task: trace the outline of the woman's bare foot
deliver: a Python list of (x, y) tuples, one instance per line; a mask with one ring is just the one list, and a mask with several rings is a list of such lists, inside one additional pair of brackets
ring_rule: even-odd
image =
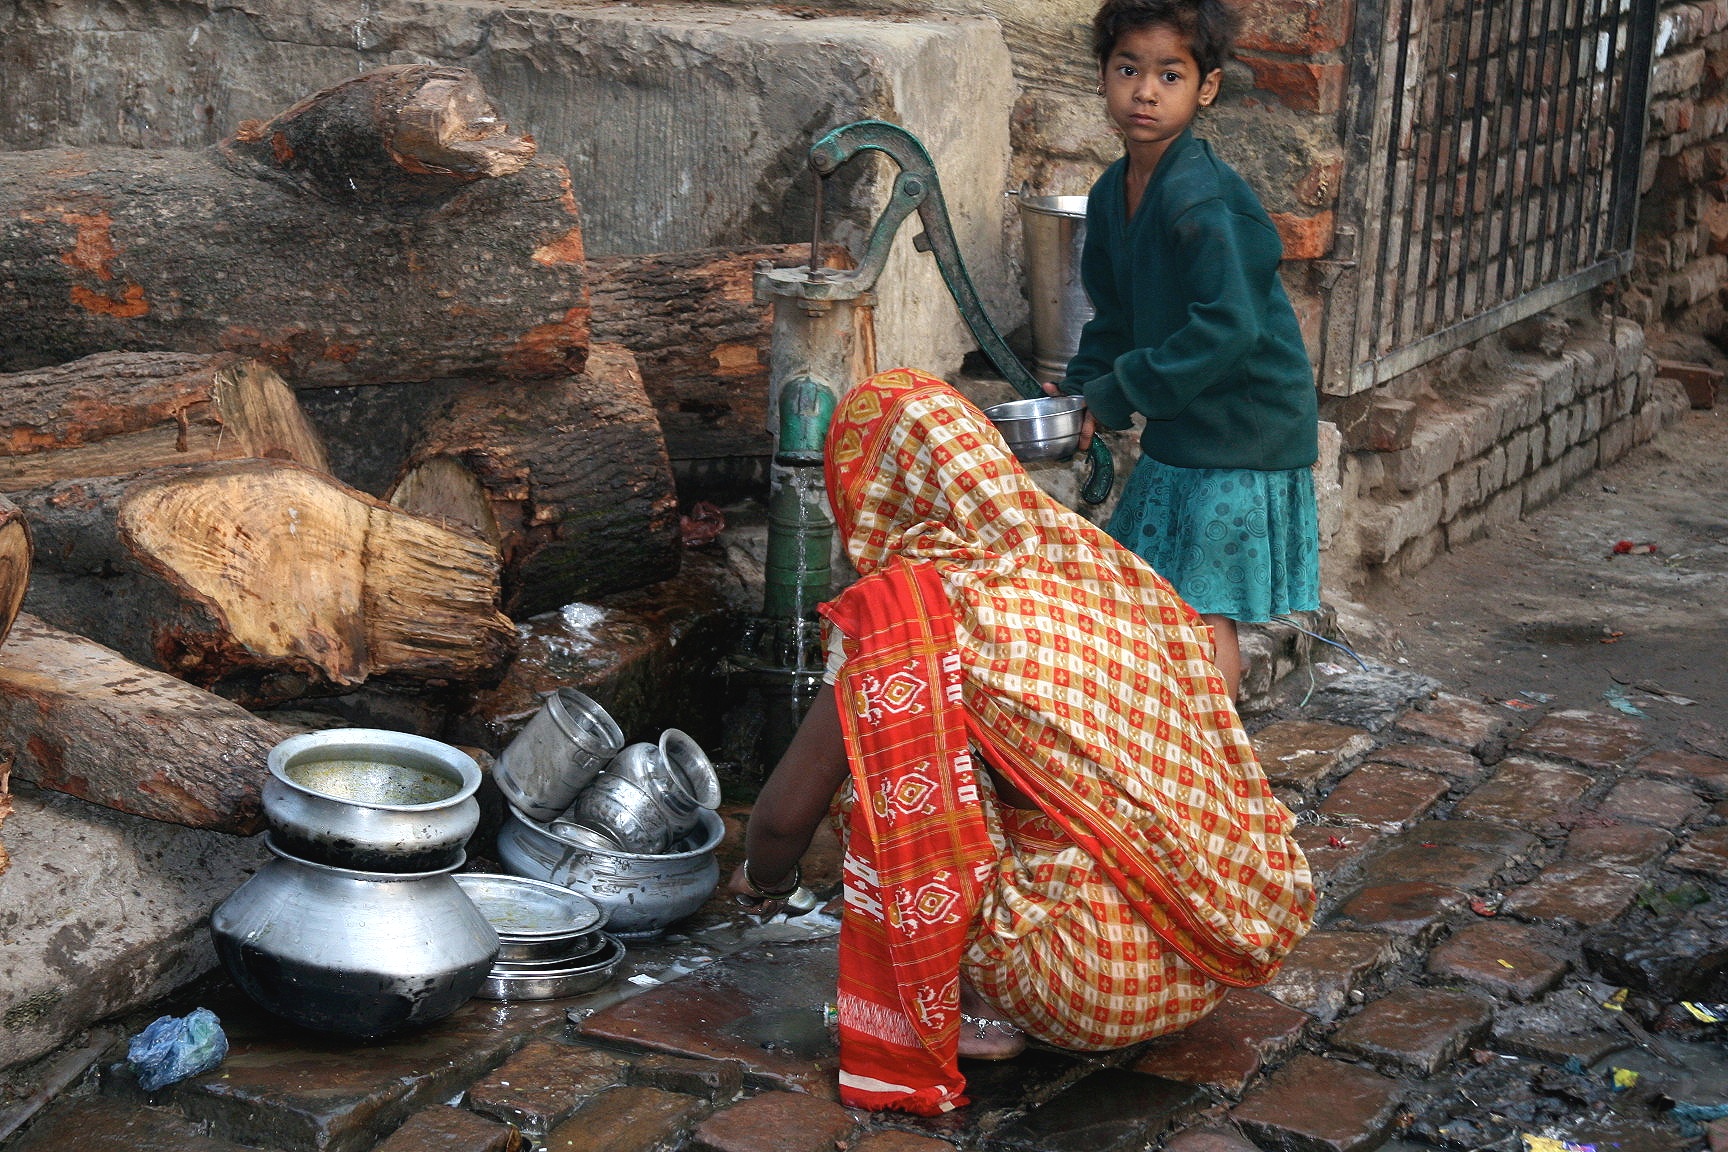
[(957, 1055), (965, 1058), (981, 1060), (1006, 1060), (1017, 1056), (1028, 1046), (1025, 1034), (1009, 1021), (1000, 1018), (996, 1009), (962, 981), (960, 1000), (962, 1018)]

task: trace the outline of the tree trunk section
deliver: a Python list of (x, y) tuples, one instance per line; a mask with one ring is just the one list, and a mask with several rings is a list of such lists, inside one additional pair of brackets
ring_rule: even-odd
[(101, 645), (23, 613), (0, 653), (0, 746), (13, 752), (12, 772), (20, 779), (136, 816), (248, 836), (261, 829), (260, 794), (269, 749), (286, 733), (233, 703), (157, 671), (139, 666)]
[[(564, 165), (535, 160), (512, 175), (452, 182), (452, 191), (399, 204), (377, 194), (333, 200), (325, 177), (274, 169), (237, 152), (90, 148), (0, 153), (0, 316), (0, 371), (27, 370), (109, 350), (232, 352), (269, 363), (296, 388), (468, 377), (546, 377), (582, 371), (588, 338), (588, 304), (579, 216)], [(424, 177), (401, 169), (419, 196)]]
[(532, 137), (512, 134), (473, 73), (461, 68), (431, 65), (399, 65), (377, 69), (309, 96), (267, 122), (247, 121), (221, 147), (227, 155), (282, 174), (331, 199), (361, 203), (398, 203), (439, 197), (478, 179), (516, 174), (534, 157), (537, 149)]
[[(649, 397), (659, 414), (670, 458), (675, 461), (770, 455), (774, 445), (768, 426), (769, 356), (773, 308), (754, 299), (753, 275), (758, 262), (766, 260), (776, 267), (804, 266), (809, 260), (809, 244), (713, 249), (661, 254), (596, 257), (589, 262), (593, 303), (592, 340), (626, 345), (636, 355)], [(821, 251), (824, 266), (845, 269), (852, 265), (843, 245), (825, 245)]]
[(499, 557), (491, 545), (379, 501), (304, 466), (286, 462), (247, 460), (163, 468), (119, 478), (68, 482), (13, 495), (37, 537), (37, 566), (25, 606), (51, 623), (107, 643), (127, 656), (254, 707), (311, 693), (343, 691), (377, 676), (420, 684), (495, 680), (514, 643), (513, 625), (498, 610)]
[(120, 475), (170, 464), (253, 457), (294, 460), (324, 471), (329, 466), (320, 439), (301, 411), (294, 394), (274, 371), (254, 360), (183, 353), (102, 353), (48, 369), (0, 376), (0, 391), (7, 399), (0, 416), (0, 492), (33, 488), (69, 479)]
[[(32, 565), (33, 543), (28, 524), (17, 506), (4, 497), (0, 497), (0, 645), (4, 642), (26, 594)], [(0, 795), (6, 791), (0, 781)], [(5, 768), (0, 762), (0, 772)]]
[(440, 522), (458, 524), (496, 546), (503, 559), (504, 610), (519, 618), (611, 592), (657, 582), (677, 574), (681, 556), (676, 492), (658, 422), (632, 358), (623, 347), (594, 344), (585, 375), (500, 388), (493, 384), (474, 384), (428, 422), (390, 498), (394, 504)]

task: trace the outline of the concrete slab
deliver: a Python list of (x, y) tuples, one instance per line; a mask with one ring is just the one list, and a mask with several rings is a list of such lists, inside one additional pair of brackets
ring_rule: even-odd
[(15, 785), (14, 810), (1, 831), (12, 864), (0, 877), (0, 1069), (17, 1066), (43, 1055), (98, 1019), (146, 1005), (216, 965), (206, 927), (209, 912), (268, 857), (260, 841), (131, 817), (68, 796)]
[[(316, 90), (384, 63), (428, 62), (472, 67), (511, 120), (537, 138), (543, 155), (569, 164), (590, 254), (642, 253), (810, 239), (814, 183), (804, 160), (809, 146), (825, 130), (869, 116), (895, 121), (922, 139), (934, 157), (971, 276), (1004, 332), (1020, 322), (1026, 309), (1006, 256), (1009, 126), (1015, 95), (1012, 65), (999, 26), (990, 18), (824, 17), (809, 19), (770, 9), (606, 4), (575, 8), (546, 0), (524, 2), (387, 0), (358, 9), (326, 0), (285, 0), (255, 7), (209, 0), (142, 6), (114, 0), (25, 1), (0, 12), (0, 149), (120, 144), (148, 147), (200, 147), (222, 138), (246, 118), (267, 117)], [(881, 281), (876, 316), (879, 363), (949, 373), (971, 345), (930, 257), (912, 250), (913, 225), (906, 226)], [(828, 238), (858, 247), (892, 187), (892, 164), (861, 160), (827, 191)]]

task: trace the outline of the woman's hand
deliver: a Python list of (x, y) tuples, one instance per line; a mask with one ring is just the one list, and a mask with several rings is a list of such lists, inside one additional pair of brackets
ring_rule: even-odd
[(785, 903), (783, 899), (767, 899), (759, 897), (753, 892), (746, 870), (748, 862), (741, 862), (733, 871), (727, 885), (727, 889), (733, 896), (736, 903), (750, 913), (767, 919), (781, 911)]
[[(1085, 453), (1089, 448), (1096, 430), (1096, 420), (1088, 408), (1084, 414), (1076, 453)], [(1044, 381), (1041, 385), (1047, 395), (1055, 396), (1063, 394), (1056, 382)]]

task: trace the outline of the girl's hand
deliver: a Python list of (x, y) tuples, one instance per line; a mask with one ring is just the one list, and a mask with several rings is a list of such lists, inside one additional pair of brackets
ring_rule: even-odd
[[(1096, 430), (1096, 420), (1088, 408), (1084, 414), (1076, 453), (1083, 454), (1088, 450)], [(1063, 394), (1056, 383), (1044, 380), (1041, 385), (1047, 395), (1055, 396)]]

